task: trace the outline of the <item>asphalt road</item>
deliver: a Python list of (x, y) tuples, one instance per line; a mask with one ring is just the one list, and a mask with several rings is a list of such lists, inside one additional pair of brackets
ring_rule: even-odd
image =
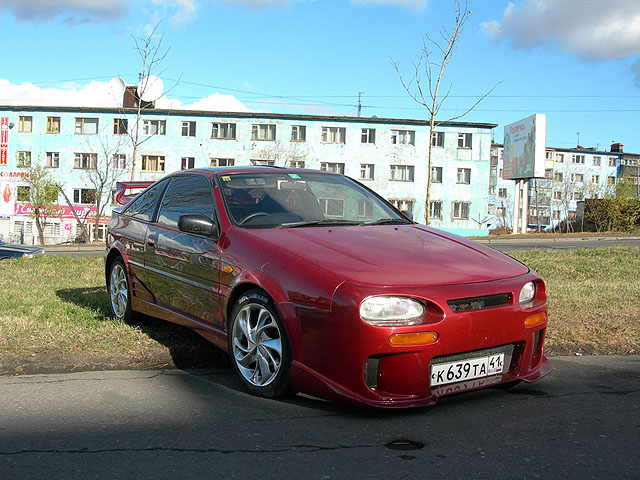
[(243, 393), (230, 369), (199, 371), (119, 371), (13, 377), (0, 377), (0, 476), (1, 480), (45, 478), (67, 479), (120, 478), (134, 479), (225, 478), (368, 479), (410, 478), (563, 479), (640, 479), (640, 356), (623, 357), (560, 357), (553, 359), (554, 373), (533, 385), (522, 385), (511, 391), (490, 389), (443, 399), (434, 407), (399, 411), (379, 411), (359, 408), (298, 396), (286, 401), (263, 400)]

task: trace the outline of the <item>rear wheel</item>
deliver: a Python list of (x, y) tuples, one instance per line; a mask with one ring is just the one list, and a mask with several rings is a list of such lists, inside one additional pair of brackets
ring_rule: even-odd
[(277, 399), (290, 393), (292, 355), (283, 325), (270, 299), (261, 290), (251, 290), (241, 296), (234, 306), (230, 318), (228, 329), (229, 355), (233, 365), (245, 388), (255, 395)]
[(108, 288), (110, 299), (110, 304), (112, 313), (115, 318), (127, 322), (131, 320), (132, 314), (130, 294), (129, 281), (124, 263), (121, 258), (117, 258), (112, 263), (110, 267)]

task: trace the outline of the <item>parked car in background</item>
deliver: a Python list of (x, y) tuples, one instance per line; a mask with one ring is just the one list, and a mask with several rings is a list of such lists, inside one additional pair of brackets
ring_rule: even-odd
[(32, 246), (11, 244), (6, 243), (0, 239), (0, 260), (15, 258), (20, 258), (24, 257), (29, 258), (33, 258), (34, 255), (44, 254), (45, 252), (44, 248), (36, 246)]
[[(502, 253), (457, 236), (415, 223), (365, 186), (342, 175), (318, 171), (263, 167), (229, 167), (180, 171), (153, 184), (114, 213), (109, 224), (105, 262), (106, 283), (114, 316), (127, 322), (137, 311), (190, 327), (229, 353), (232, 364), (246, 390), (261, 396), (277, 398), (298, 391), (325, 398), (382, 407), (429, 406), (442, 396), (489, 386), (537, 380), (552, 370), (542, 351), (547, 323), (547, 299), (544, 282), (534, 271)], [(123, 200), (126, 183), (117, 195)]]

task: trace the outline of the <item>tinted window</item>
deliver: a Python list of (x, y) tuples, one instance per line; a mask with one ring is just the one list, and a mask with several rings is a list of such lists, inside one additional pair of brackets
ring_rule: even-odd
[(158, 222), (172, 228), (177, 228), (178, 219), (181, 215), (198, 213), (206, 216), (210, 219), (214, 220), (214, 203), (211, 186), (209, 182), (205, 177), (195, 175), (175, 176), (166, 191), (160, 209), (158, 217)]
[(164, 180), (145, 191), (129, 205), (124, 213), (145, 220), (151, 220), (155, 211), (158, 202), (169, 180)]

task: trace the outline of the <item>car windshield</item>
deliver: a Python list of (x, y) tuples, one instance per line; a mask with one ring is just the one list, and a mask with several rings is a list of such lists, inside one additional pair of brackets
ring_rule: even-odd
[(381, 199), (347, 177), (319, 172), (294, 172), (283, 170), (282, 171), (229, 174), (219, 174), (219, 181), (229, 218), (237, 226), (244, 228), (291, 228), (336, 225), (363, 225), (412, 223)]

